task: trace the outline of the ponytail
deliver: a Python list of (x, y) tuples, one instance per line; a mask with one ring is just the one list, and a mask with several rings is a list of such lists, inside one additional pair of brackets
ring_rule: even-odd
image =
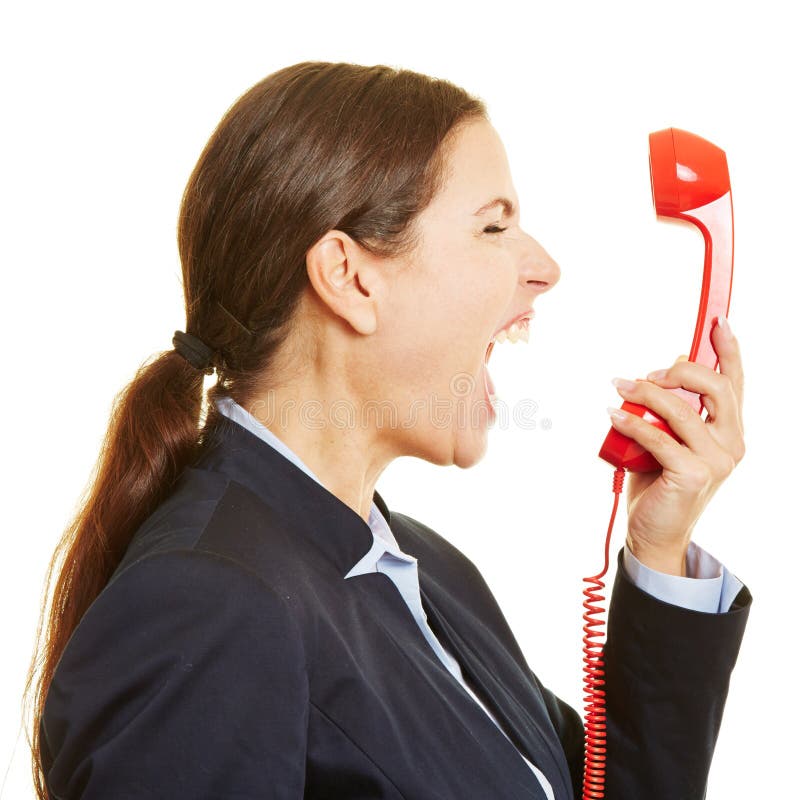
[[(109, 426), (94, 471), (93, 481), (81, 500), (79, 508), (56, 547), (47, 569), (45, 584), (45, 597), (49, 596), (51, 583), (57, 574), (49, 619), (46, 624), (44, 658), (40, 665), (34, 656), (28, 671), (24, 695), (28, 703), (35, 670), (41, 667), (34, 698), (34, 720), (41, 720), (45, 699), (58, 661), (80, 619), (103, 588), (121, 560), (136, 529), (169, 492), (181, 471), (192, 460), (199, 441), (198, 433), (203, 373), (191, 365), (173, 349), (139, 368), (133, 380), (114, 400)], [(34, 788), (40, 800), (48, 800), (38, 760), (33, 769)], [(40, 728), (35, 724), (28, 738), (33, 753), (40, 753)], [(36, 643), (41, 643), (44, 620), (44, 605), (37, 626)]]

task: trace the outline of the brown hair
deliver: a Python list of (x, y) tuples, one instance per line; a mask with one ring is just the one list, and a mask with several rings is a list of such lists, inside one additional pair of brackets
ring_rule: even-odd
[[(182, 268), (187, 330), (216, 350), (217, 381), (207, 392), (208, 407), (203, 426), (203, 374), (171, 348), (141, 365), (130, 383), (115, 398), (107, 432), (91, 479), (75, 515), (56, 547), (48, 567), (35, 647), (24, 692), (25, 703), (34, 702), (31, 749), (34, 783), (39, 800), (48, 798), (41, 761), (40, 726), (46, 696), (57, 664), (72, 633), (121, 560), (136, 529), (167, 496), (182, 470), (189, 464), (217, 419), (214, 398), (228, 394), (243, 405), (267, 384), (272, 358), (291, 327), (294, 313), (308, 280), (304, 255), (328, 230), (339, 229), (373, 254), (389, 257), (412, 253), (419, 240), (412, 223), (444, 184), (448, 135), (464, 122), (488, 117), (484, 102), (448, 81), (383, 65), (366, 66), (348, 63), (302, 62), (280, 69), (253, 86), (230, 107), (208, 141), (190, 177), (182, 199), (177, 234)], [(41, 636), (50, 586), (61, 558), (43, 642)], [(41, 670), (32, 692), (34, 672)]]

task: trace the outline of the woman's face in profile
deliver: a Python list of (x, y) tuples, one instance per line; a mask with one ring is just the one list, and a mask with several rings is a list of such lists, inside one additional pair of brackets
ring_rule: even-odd
[[(443, 465), (471, 466), (484, 455), (492, 412), (486, 396), (484, 362), (490, 340), (498, 329), (530, 310), (536, 298), (557, 283), (561, 270), (540, 244), (519, 226), (519, 205), (502, 142), (490, 122), (480, 121), (464, 125), (452, 142), (445, 186), (416, 220), (422, 237), (420, 247), (403, 268), (392, 270), (386, 305), (382, 310), (376, 351), (383, 385), (390, 390), (399, 412), (400, 425), (390, 435), (403, 437), (401, 451)], [(491, 203), (497, 198), (505, 198), (513, 204), (510, 216), (501, 203)]]

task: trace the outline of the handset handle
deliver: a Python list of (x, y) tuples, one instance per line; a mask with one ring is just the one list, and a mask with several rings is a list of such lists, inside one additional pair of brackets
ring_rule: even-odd
[[(677, 128), (669, 128), (649, 134), (650, 172), (653, 202), (658, 217), (667, 217), (688, 222), (698, 227), (703, 235), (705, 244), (704, 268), (698, 315), (688, 360), (705, 365), (716, 371), (718, 358), (711, 342), (711, 330), (718, 316), (728, 317), (733, 273), (733, 212), (730, 182), (726, 156), (724, 151), (701, 137)], [(637, 472), (660, 470), (661, 464), (637, 442), (611, 427), (599, 452), (600, 457), (614, 466)], [(683, 443), (662, 418), (642, 405), (624, 401), (621, 409), (637, 415)], [(701, 396), (681, 388), (667, 390), (679, 395), (699, 413), (704, 409)]]

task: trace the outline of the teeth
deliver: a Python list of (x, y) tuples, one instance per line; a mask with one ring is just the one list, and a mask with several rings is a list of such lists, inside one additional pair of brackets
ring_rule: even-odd
[(506, 341), (513, 343), (520, 341), (529, 342), (529, 320), (525, 317), (521, 323), (514, 323), (507, 328), (500, 331), (491, 341), (497, 343), (502, 343)]
[(510, 327), (499, 332), (495, 338), (498, 343), (501, 343), (507, 340), (512, 343), (520, 341), (529, 342), (529, 332), (527, 324), (523, 324), (513, 323)]

